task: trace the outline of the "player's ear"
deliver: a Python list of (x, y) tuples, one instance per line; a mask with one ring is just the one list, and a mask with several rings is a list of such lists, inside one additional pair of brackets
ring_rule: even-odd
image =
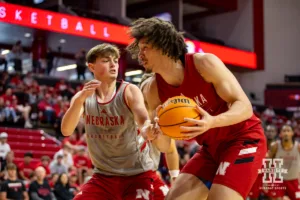
[(95, 65), (92, 63), (88, 63), (88, 67), (91, 72), (94, 72)]

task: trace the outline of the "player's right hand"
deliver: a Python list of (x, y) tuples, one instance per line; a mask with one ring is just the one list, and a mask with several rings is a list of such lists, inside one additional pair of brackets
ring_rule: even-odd
[(79, 98), (81, 98), (81, 100), (85, 101), (85, 99), (93, 94), (94, 94), (95, 91), (97, 87), (99, 87), (101, 84), (101, 82), (97, 80), (93, 79), (95, 80), (92, 80), (86, 83), (83, 88), (80, 92)]

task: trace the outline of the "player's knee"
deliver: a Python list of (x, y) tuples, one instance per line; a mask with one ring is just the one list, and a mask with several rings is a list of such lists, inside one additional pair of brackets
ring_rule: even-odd
[(190, 199), (188, 200), (197, 199), (197, 200), (203, 198), (205, 200), (208, 194), (209, 190), (206, 186), (199, 178), (195, 176), (190, 174), (183, 173), (179, 175), (179, 176), (171, 187), (171, 188), (166, 198), (166, 200), (183, 200)]

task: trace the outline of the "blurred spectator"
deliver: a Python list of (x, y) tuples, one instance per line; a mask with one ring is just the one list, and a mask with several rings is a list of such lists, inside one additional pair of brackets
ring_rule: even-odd
[(17, 115), (15, 108), (13, 106), (13, 100), (17, 98), (16, 96), (12, 94), (12, 90), (11, 88), (7, 88), (4, 95), (1, 96), (0, 105), (3, 98), (4, 104), (4, 110), (5, 119), (8, 121), (13, 120), (13, 122), (17, 122), (19, 118)]
[(64, 138), (62, 141), (62, 148), (65, 144), (66, 145), (71, 149), (74, 149), (74, 146), (76, 146), (78, 142), (76, 133), (72, 133), (74, 134), (69, 135), (71, 136), (65, 137)]
[[(8, 134), (6, 132), (2, 132), (0, 135), (0, 172), (4, 170), (6, 163), (6, 157), (9, 151), (10, 152), (11, 150), (10, 146), (11, 145), (7, 144), (7, 140)], [(2, 173), (0, 176), (1, 177), (3, 177)]]
[(63, 156), (63, 160), (62, 162), (66, 167), (67, 169), (72, 166), (73, 166), (74, 162), (73, 161), (73, 157), (71, 153), (72, 149), (67, 145), (65, 145), (67, 144), (63, 145), (63, 148), (59, 150), (59, 151), (55, 153), (54, 158), (55, 159), (56, 159), (58, 155), (62, 155)]
[(26, 103), (24, 104), (26, 105), (19, 104), (17, 97), (15, 98), (14, 98), (12, 103), (12, 107), (20, 113), (21, 113), (21, 114), (25, 121), (24, 127), (27, 128), (32, 128), (32, 123), (31, 125), (30, 118), (31, 106)]
[(6, 107), (3, 97), (0, 97), (0, 122), (4, 122), (6, 119), (6, 110), (5, 112)]
[(63, 155), (59, 154), (61, 155), (59, 155), (51, 162), (50, 167), (51, 174), (58, 174), (67, 173), (68, 169), (67, 168), (63, 163)]
[(263, 113), (264, 116), (268, 118), (271, 118), (276, 116), (274, 109), (273, 110), (272, 106), (270, 106), (267, 108), (266, 109)]
[(0, 55), (0, 65), (4, 65), (4, 69), (2, 70), (6, 72), (7, 70), (7, 65), (8, 63), (5, 56), (1, 54)]
[(29, 87), (31, 87), (33, 84), (34, 80), (32, 76), (32, 73), (30, 72), (28, 72), (23, 79), (24, 84)]
[(44, 168), (46, 172), (46, 176), (50, 178), (51, 174), (51, 172), (49, 166), (51, 160), (49, 156), (43, 156), (42, 155), (41, 160), (37, 165), (38, 168), (40, 166)]
[(53, 123), (54, 118), (55, 114), (55, 112), (52, 105), (51, 98), (50, 94), (46, 94), (44, 98), (39, 102), (38, 107), (40, 111), (43, 115), (45, 118), (47, 123), (49, 124)]
[(34, 171), (36, 166), (35, 165), (32, 161), (33, 155), (31, 152), (28, 152), (24, 154), (24, 160), (23, 162), (19, 164), (18, 169), (19, 167), (19, 174), (21, 179), (25, 180), (29, 180), (31, 175), (32, 175)]
[(8, 134), (6, 132), (2, 132), (0, 135), (0, 158), (1, 160), (5, 160), (5, 159), (7, 155), (7, 153), (11, 151), (10, 145), (8, 144), (7, 143)]
[(51, 178), (49, 182), (50, 187), (53, 188), (54, 188), (55, 185), (59, 177), (59, 174), (57, 173), (53, 173), (51, 176)]
[(54, 188), (54, 193), (57, 199), (58, 200), (72, 200), (74, 196), (74, 194), (70, 190), (69, 181), (68, 177), (66, 173), (62, 173), (59, 177), (57, 182)]
[(80, 190), (80, 188), (78, 184), (78, 177), (76, 173), (77, 172), (71, 172), (70, 175), (70, 179), (69, 177), (70, 181), (69, 179), (70, 190), (74, 195), (75, 196)]
[(23, 199), (25, 200), (29, 200), (28, 194), (26, 191), (26, 190), (25, 186), (21, 180), (17, 179), (17, 172), (16, 170), (17, 168), (15, 164), (8, 164), (7, 167), (8, 179), (2, 183), (1, 188), (0, 199), (12, 199), (19, 200)]
[(86, 64), (86, 53), (85, 49), (81, 49), (75, 56), (76, 62), (77, 68), (76, 66), (77, 74), (77, 79), (80, 80), (81, 75), (83, 78), (83, 80), (85, 80), (85, 76)]
[(49, 184), (46, 178), (45, 179), (46, 173), (46, 172), (44, 168), (43, 167), (39, 167), (35, 169), (36, 180), (31, 183), (29, 189), (29, 195), (31, 200), (54, 200), (55, 198), (54, 194), (53, 194)]
[(13, 88), (17, 88), (17, 86), (21, 85), (23, 82), (19, 73), (17, 73), (11, 78), (10, 82), (10, 86)]
[(38, 35), (41, 33), (37, 33), (32, 43), (31, 49), (32, 63), (33, 73), (40, 74), (43, 72), (42, 66), (41, 63), (41, 59), (45, 58), (46, 56), (47, 49), (45, 39), (42, 35)]
[(79, 169), (82, 168), (88, 170), (86, 169), (91, 168), (90, 162), (91, 163), (90, 159), (85, 155), (85, 152), (86, 150), (84, 146), (78, 146), (77, 149), (78, 151), (76, 155), (75, 154), (73, 158), (74, 162), (74, 166)]
[(54, 54), (51, 48), (49, 47), (48, 46), (46, 57), (47, 64), (46, 73), (48, 75), (50, 75), (52, 68), (53, 68)]
[(88, 171), (90, 167), (91, 168), (92, 168), (92, 164), (90, 159), (85, 155), (85, 150), (86, 152), (85, 146), (78, 146), (77, 149), (78, 151), (76, 155), (75, 154), (73, 158), (74, 162), (74, 166), (78, 169), (79, 183), (82, 184), (83, 182), (83, 176), (84, 172)]
[(22, 55), (23, 51), (22, 49), (21, 42), (19, 39), (13, 47), (12, 50), (12, 59), (14, 63), (14, 68), (16, 72), (18, 72), (22, 73)]
[(7, 165), (10, 164), (15, 164), (14, 161), (14, 153), (15, 152), (11, 151), (7, 153), (6, 158), (0, 167), (1, 168), (0, 171), (0, 180), (6, 180), (7, 178), (6, 170), (5, 170)]
[(68, 88), (68, 85), (66, 83), (64, 79), (60, 79), (60, 81), (56, 83), (55, 88), (59, 93), (61, 95), (63, 95), (64, 91), (65, 93)]
[(0, 90), (1, 94), (6, 90), (10, 82), (10, 78), (8, 73), (7, 72), (3, 72), (1, 76), (0, 83)]

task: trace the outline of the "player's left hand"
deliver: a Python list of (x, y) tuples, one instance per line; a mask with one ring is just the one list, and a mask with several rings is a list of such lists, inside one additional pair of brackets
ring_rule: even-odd
[(146, 120), (142, 128), (141, 129), (141, 133), (143, 137), (147, 140), (152, 140), (156, 139), (159, 133), (157, 129), (153, 124), (152, 125), (150, 120)]
[(181, 126), (180, 128), (182, 133), (186, 136), (185, 139), (188, 140), (198, 136), (199, 135), (203, 134), (203, 133), (212, 128), (213, 128), (214, 121), (214, 117), (212, 116), (199, 106), (195, 106), (197, 107), (195, 108), (200, 115), (201, 115), (201, 119), (199, 120), (194, 119), (190, 118), (186, 118), (184, 119), (185, 121), (190, 123), (194, 125), (188, 126)]

